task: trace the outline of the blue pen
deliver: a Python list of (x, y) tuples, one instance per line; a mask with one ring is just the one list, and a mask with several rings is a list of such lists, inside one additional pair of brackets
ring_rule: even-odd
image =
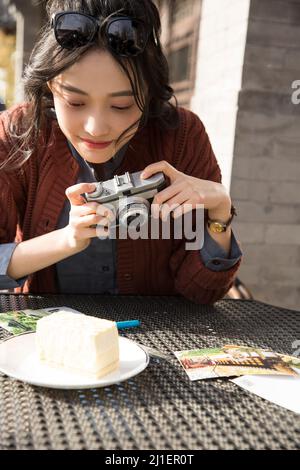
[(119, 329), (131, 328), (140, 326), (141, 322), (138, 320), (133, 320), (129, 321), (126, 321), (116, 322), (118, 330)]

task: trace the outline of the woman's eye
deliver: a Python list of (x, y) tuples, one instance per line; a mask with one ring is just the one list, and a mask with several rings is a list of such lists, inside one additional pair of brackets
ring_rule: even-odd
[(124, 111), (129, 109), (133, 106), (121, 107), (113, 106), (113, 110), (114, 109), (121, 111)]
[(68, 105), (72, 107), (78, 107), (85, 106), (81, 103), (75, 103), (67, 102)]
[[(84, 106), (84, 103), (79, 103), (71, 102), (67, 101), (67, 105), (71, 107), (80, 107)], [(113, 106), (112, 108), (118, 111), (125, 111), (131, 108), (132, 106), (121, 107)]]

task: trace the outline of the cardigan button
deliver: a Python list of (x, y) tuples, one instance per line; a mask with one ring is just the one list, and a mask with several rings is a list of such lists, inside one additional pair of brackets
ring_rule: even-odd
[(222, 263), (218, 260), (214, 260), (212, 261), (213, 265), (218, 266), (222, 265), (220, 264)]
[(132, 280), (132, 274), (126, 273), (124, 276), (125, 280), (129, 281)]

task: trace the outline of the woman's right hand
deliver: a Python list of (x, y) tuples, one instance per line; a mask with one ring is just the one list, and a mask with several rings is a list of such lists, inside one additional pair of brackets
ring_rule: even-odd
[[(115, 219), (113, 212), (108, 208), (96, 202), (87, 202), (81, 194), (93, 192), (96, 188), (94, 183), (81, 183), (67, 188), (66, 195), (70, 201), (71, 207), (69, 218), (69, 223), (64, 229), (68, 246), (77, 250), (82, 251), (88, 247), (91, 242), (92, 238), (107, 238), (109, 235), (109, 226)], [(91, 226), (97, 226), (97, 228), (91, 228)]]

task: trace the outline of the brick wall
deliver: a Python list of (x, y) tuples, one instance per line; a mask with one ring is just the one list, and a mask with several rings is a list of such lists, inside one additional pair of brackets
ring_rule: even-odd
[(231, 188), (232, 196), (239, 209), (239, 216), (234, 228), (243, 244), (245, 259), (239, 276), (250, 288), (257, 299), (270, 303), (300, 310), (300, 105), (296, 106), (291, 102), (292, 82), (300, 79), (300, 0), (251, 0), (248, 31), (236, 129)]
[(198, 53), (196, 91), (191, 107), (202, 119), (206, 127), (222, 170), (224, 184), (231, 189), (232, 197), (238, 208), (239, 215), (234, 224), (234, 230), (242, 243), (245, 256), (239, 275), (257, 299), (277, 305), (300, 310), (300, 105), (291, 104), (292, 83), (300, 78), (300, 0), (203, 0)]

